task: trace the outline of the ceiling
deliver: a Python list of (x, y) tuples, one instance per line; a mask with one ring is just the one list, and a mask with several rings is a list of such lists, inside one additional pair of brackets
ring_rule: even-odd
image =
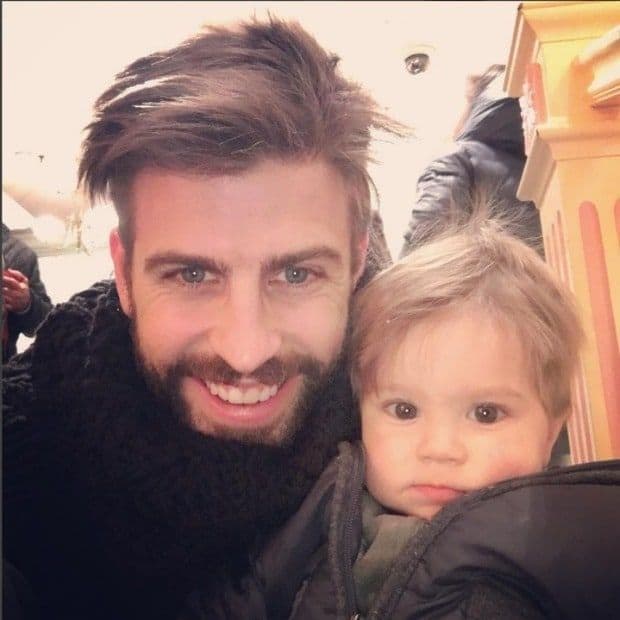
[[(382, 163), (372, 169), (381, 195), (388, 238), (392, 237), (391, 226), (400, 231), (415, 191), (415, 175), (430, 158), (446, 147), (446, 141), (462, 107), (465, 76), (496, 62), (507, 62), (518, 2), (92, 2), (7, 2), (2, 4), (3, 92), (3, 186), (32, 213), (52, 212), (64, 215), (84, 199), (74, 194), (76, 167), (82, 128), (89, 122), (94, 99), (106, 88), (115, 73), (137, 57), (173, 45), (196, 31), (201, 24), (225, 22), (253, 15), (264, 16), (269, 11), (280, 17), (298, 19), (325, 47), (341, 56), (342, 73), (364, 84), (390, 114), (414, 127), (417, 138), (389, 144), (377, 143), (377, 157)], [(428, 71), (415, 77), (406, 72), (403, 60), (417, 44), (431, 46), (433, 50)]]

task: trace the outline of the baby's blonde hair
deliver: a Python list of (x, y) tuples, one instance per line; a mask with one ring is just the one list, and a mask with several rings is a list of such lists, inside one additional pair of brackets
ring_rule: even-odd
[(573, 295), (557, 279), (540, 256), (523, 242), (507, 232), (506, 224), (487, 218), (488, 209), (477, 207), (467, 222), (457, 222), (378, 275), (356, 295), (353, 307), (351, 349), (351, 376), (353, 388), (358, 398), (375, 390), (380, 362), (393, 352), (413, 324), (445, 310), (473, 304), (481, 312), (514, 329), (525, 353), (534, 386), (548, 415), (558, 417), (568, 415), (571, 402), (570, 385), (576, 369), (583, 334)]

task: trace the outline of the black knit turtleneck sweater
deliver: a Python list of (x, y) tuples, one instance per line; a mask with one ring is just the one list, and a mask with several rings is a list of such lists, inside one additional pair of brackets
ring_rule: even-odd
[(52, 311), (29, 351), (18, 357), (5, 369), (3, 387), (4, 429), (3, 495), (4, 507), (4, 556), (30, 580), (46, 618), (79, 619), (170, 618), (191, 589), (217, 583), (220, 576), (243, 569), (249, 551), (293, 512), (335, 451), (338, 441), (358, 435), (348, 383), (340, 370), (314, 407), (310, 419), (289, 448), (249, 446), (208, 437), (183, 426), (150, 395), (134, 361), (128, 321), (119, 308), (114, 283), (101, 283)]

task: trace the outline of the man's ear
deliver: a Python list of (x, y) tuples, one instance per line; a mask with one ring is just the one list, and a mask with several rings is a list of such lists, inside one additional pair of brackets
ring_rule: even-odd
[(354, 274), (353, 289), (356, 286), (365, 269), (369, 242), (369, 233), (367, 230), (356, 242), (354, 246), (355, 255), (353, 258), (356, 269)]
[(127, 254), (121, 239), (117, 227), (111, 231), (109, 238), (109, 243), (110, 251), (114, 266), (116, 285), (122, 310), (127, 316), (131, 316), (133, 311), (131, 303), (131, 298), (129, 284), (129, 273), (130, 266), (127, 261)]

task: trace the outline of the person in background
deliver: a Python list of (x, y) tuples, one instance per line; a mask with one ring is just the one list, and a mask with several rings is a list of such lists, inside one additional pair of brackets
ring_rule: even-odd
[(336, 451), (338, 442), (358, 435), (344, 353), (351, 296), (386, 260), (370, 204), (371, 184), (367, 169), (372, 128), (401, 132), (361, 87), (341, 76), (337, 60), (298, 24), (273, 18), (208, 28), (178, 46), (140, 58), (127, 67), (97, 100), (94, 119), (87, 129), (78, 175), (93, 199), (111, 196), (120, 221), (109, 240), (116, 280), (101, 282), (52, 310), (31, 347), (6, 367), (3, 380), (3, 529), (5, 558), (31, 585), (46, 620), (172, 618), (192, 588), (245, 570), (247, 553), (293, 513)]
[(505, 65), (494, 64), (481, 75), (468, 76), (466, 88), (466, 107), (453, 132), (455, 147), (453, 151), (432, 161), (424, 170), (417, 181), (416, 198), (401, 254), (405, 255), (440, 231), (443, 223), (453, 218), (451, 210), (473, 203), (472, 195), (483, 186), (486, 192), (492, 195), (503, 213), (490, 213), (499, 216), (508, 214), (512, 223), (511, 231), (544, 255), (539, 214), (534, 203), (520, 201), (515, 197), (526, 160), (521, 113), (518, 99), (506, 97), (502, 90)]
[(52, 308), (52, 304), (40, 276), (37, 255), (28, 245), (11, 235), (10, 229), (3, 223), (2, 228), (2, 290), (3, 300), (2, 331), (2, 347), (3, 363), (9, 360), (16, 352), (16, 344), (20, 334), (33, 336), (36, 330)]
[(248, 577), (220, 592), (219, 599), (194, 593), (182, 620), (371, 618), (391, 620), (463, 618), (467, 619), (538, 620), (553, 618), (602, 620), (620, 615), (615, 565), (620, 551), (616, 510), (620, 489), (620, 461), (545, 471), (555, 439), (570, 410), (572, 384), (583, 334), (572, 296), (561, 286), (536, 252), (486, 219), (431, 240), (374, 278), (355, 298), (352, 320), (351, 380), (360, 404), (362, 444), (342, 443), (339, 457), (328, 467), (297, 513), (269, 543)]

